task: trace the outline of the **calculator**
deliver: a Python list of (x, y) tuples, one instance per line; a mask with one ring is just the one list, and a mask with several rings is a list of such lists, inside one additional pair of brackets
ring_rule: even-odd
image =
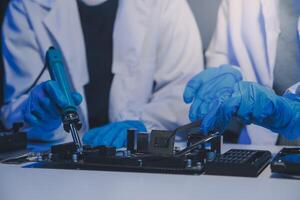
[(259, 150), (232, 149), (231, 149), (225, 153), (218, 156), (213, 160), (207, 162), (205, 166), (205, 174), (214, 175), (240, 176), (251, 177), (257, 177), (264, 169), (270, 162), (272, 156), (271, 152), (267, 151)]

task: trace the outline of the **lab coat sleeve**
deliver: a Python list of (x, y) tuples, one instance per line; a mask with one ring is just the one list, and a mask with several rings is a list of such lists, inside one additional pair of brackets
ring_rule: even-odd
[[(2, 46), (5, 71), (5, 86), (4, 90), (5, 94), (4, 105), (1, 109), (1, 119), (6, 128), (11, 128), (14, 122), (24, 122), (22, 110), (28, 97), (28, 94), (24, 94), (37, 77), (44, 65), (43, 60), (43, 55), (42, 55), (36, 40), (34, 31), (28, 19), (27, 13), (22, 1), (12, 0), (9, 5), (6, 13), (2, 29), (2, 34), (3, 42)], [(42, 132), (25, 124), (29, 139), (40, 140), (44, 140)], [(49, 134), (53, 136), (47, 140), (56, 140), (65, 137), (65, 133), (62, 132), (61, 129)], [(46, 75), (41, 78), (45, 79)]]
[(285, 94), (289, 93), (299, 95), (300, 97), (300, 82), (299, 82), (295, 84), (286, 90)]
[(227, 64), (228, 63), (232, 64), (236, 64), (234, 61), (230, 60), (230, 52), (231, 46), (230, 48), (229, 31), (229, 27), (228, 29), (229, 24), (228, 19), (229, 21), (228, 12), (228, 2), (227, 0), (223, 0), (220, 5), (218, 13), (217, 22), (215, 30), (208, 48), (206, 52), (205, 51), (206, 62), (206, 66), (213, 67), (217, 67), (223, 64)]
[(202, 45), (199, 32), (195, 20), (189, 7), (185, 0), (171, 0), (167, 1), (164, 1), (161, 12), (158, 38), (156, 69), (154, 73), (154, 86), (152, 95), (149, 102), (145, 105), (139, 117), (145, 124), (148, 130), (155, 129), (165, 129), (172, 130), (179, 126), (189, 122), (188, 115), (189, 105), (186, 105), (183, 101), (183, 91), (187, 82), (196, 74), (203, 70), (203, 62)]

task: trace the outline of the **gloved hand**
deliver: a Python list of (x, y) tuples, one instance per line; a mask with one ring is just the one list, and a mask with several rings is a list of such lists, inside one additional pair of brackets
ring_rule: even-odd
[(140, 121), (133, 121), (127, 120), (129, 121), (114, 122), (109, 124), (102, 127), (92, 129), (86, 133), (83, 137), (83, 143), (93, 146), (93, 147), (102, 145), (107, 146), (113, 146), (117, 148), (120, 148), (125, 146), (127, 142), (127, 130), (130, 129), (136, 129), (142, 132), (146, 131), (145, 125)]
[[(230, 98), (227, 98), (213, 115), (214, 116), (209, 115), (205, 116), (201, 126), (211, 129), (214, 127), (218, 127), (218, 129), (222, 129), (227, 126), (232, 116), (236, 116), (243, 120), (245, 124), (253, 123), (264, 127), (270, 129), (283, 135), (288, 139), (294, 139), (300, 136), (300, 102), (286, 97), (277, 96), (273, 91), (253, 82), (247, 82), (241, 81), (235, 85), (233, 93)], [(222, 96), (217, 97), (222, 99)]]
[[(51, 80), (42, 83), (34, 87), (29, 96), (23, 108), (23, 112), (24, 120), (30, 127), (36, 128), (40, 130), (45, 132), (45, 133), (53, 131), (59, 127), (62, 123), (61, 118), (61, 110), (67, 105), (67, 100), (65, 96), (61, 90), (57, 82)], [(72, 95), (74, 101), (77, 106), (81, 103), (82, 99), (81, 94), (74, 92)], [(43, 140), (48, 137), (42, 136)]]
[[(230, 97), (233, 92), (234, 85), (238, 82), (242, 80), (242, 76), (240, 71), (229, 65), (223, 65), (217, 68), (210, 68), (203, 71), (197, 75), (191, 80), (188, 83), (186, 87), (183, 95), (185, 103), (192, 103), (189, 113), (189, 117), (191, 121), (199, 120), (203, 120), (206, 115), (213, 117), (211, 113), (215, 113), (222, 102), (226, 99)], [(202, 131), (207, 134), (207, 127), (201, 126)], [(208, 122), (203, 121), (204, 125)]]

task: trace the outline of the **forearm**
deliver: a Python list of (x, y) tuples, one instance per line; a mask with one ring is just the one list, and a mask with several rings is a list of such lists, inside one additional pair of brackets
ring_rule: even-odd
[(300, 102), (297, 95), (277, 96), (273, 91), (262, 86), (256, 83), (250, 82), (242, 82), (244, 81), (238, 83), (238, 87), (236, 87), (236, 91), (228, 101), (225, 110), (232, 110), (234, 114), (240, 118), (246, 123), (252, 123), (269, 129), (275, 132), (279, 133), (283, 135), (289, 139), (294, 139), (300, 136), (299, 129)]
[(291, 140), (300, 137), (300, 102), (283, 97), (280, 97), (280, 98), (282, 102), (281, 102), (284, 106), (283, 108), (285, 113), (284, 115), (278, 112), (277, 111), (277, 115), (274, 119), (274, 124), (278, 124), (279, 125), (275, 126), (269, 128), (273, 131), (281, 134), (286, 138)]

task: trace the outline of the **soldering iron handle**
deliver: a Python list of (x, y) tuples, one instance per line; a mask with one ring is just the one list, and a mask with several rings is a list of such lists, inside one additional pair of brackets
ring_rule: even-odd
[(71, 88), (70, 84), (69, 79), (66, 74), (66, 72), (64, 66), (61, 52), (53, 47), (50, 47), (47, 52), (46, 55), (46, 64), (48, 68), (50, 75), (51, 79), (57, 81), (57, 82), (62, 90), (62, 91), (67, 99), (68, 104), (67, 104), (65, 108), (63, 108), (64, 113), (69, 112), (76, 112), (76, 106), (73, 99), (71, 95)]

